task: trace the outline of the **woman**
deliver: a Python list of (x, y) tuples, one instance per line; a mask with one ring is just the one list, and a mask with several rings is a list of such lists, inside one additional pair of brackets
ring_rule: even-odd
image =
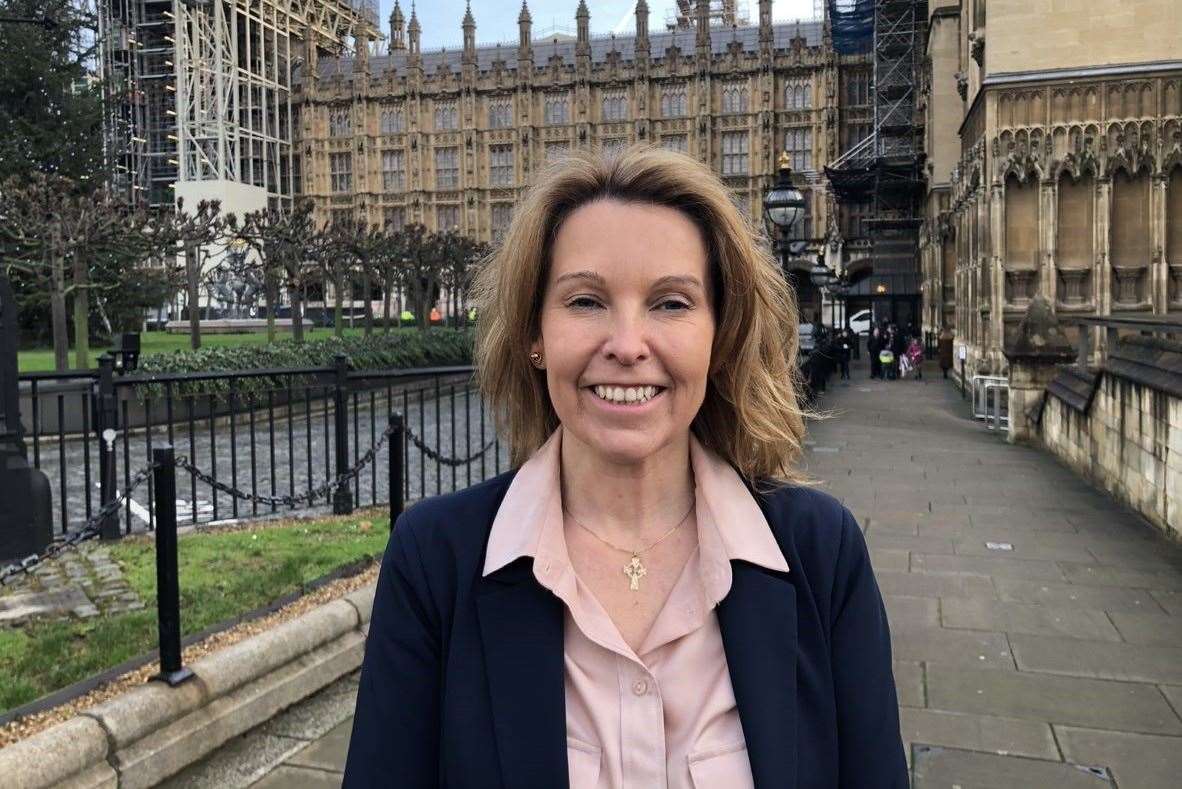
[(885, 787), (907, 786), (886, 616), (859, 527), (838, 501), (807, 486), (797, 467), (805, 432), (797, 397), (795, 304), (777, 267), (747, 227), (723, 184), (702, 165), (673, 152), (634, 148), (613, 161), (578, 154), (547, 172), (518, 209), (502, 248), (478, 276), (478, 359), (483, 392), (498, 414), (519, 469), (466, 490), (419, 503), (399, 518), (386, 551), (375, 597), (344, 784), (348, 787)]

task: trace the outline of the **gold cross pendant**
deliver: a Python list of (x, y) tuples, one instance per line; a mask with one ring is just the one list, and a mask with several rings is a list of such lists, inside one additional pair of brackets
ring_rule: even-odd
[(630, 579), (630, 590), (635, 591), (639, 591), (639, 579), (646, 575), (647, 571), (638, 555), (633, 555), (628, 564), (624, 566), (623, 571), (626, 576)]

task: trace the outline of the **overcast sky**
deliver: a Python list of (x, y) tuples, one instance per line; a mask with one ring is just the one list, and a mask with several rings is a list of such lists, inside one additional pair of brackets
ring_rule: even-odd
[[(422, 46), (423, 50), (463, 46), (461, 25), (465, 8), (465, 0), (425, 0), (417, 4), (417, 13), (422, 29)], [(521, 5), (520, 0), (472, 0), (472, 10), (477, 26), (477, 44), (517, 41), (516, 19)], [(589, 0), (591, 34), (628, 33), (633, 32), (635, 0)], [(535, 36), (557, 28), (574, 30), (578, 0), (528, 0)], [(814, 0), (773, 0), (773, 16), (778, 21), (813, 17)], [(674, 0), (649, 0), (651, 32), (662, 30), (667, 10), (676, 6)], [(379, 0), (379, 15), (382, 28), (388, 34), (388, 21), (395, 0)], [(740, 8), (747, 6), (749, 19), (756, 24), (758, 20), (758, 0), (738, 0)], [(399, 0), (404, 14), (409, 20), (411, 0)]]

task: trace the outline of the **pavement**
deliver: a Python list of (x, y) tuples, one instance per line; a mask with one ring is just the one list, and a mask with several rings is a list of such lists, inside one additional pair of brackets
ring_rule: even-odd
[[(851, 509), (863, 527), (890, 620), (903, 735), (916, 789), (986, 789), (1104, 787), (1159, 789), (1176, 786), (1182, 763), (1182, 550), (1141, 518), (1095, 490), (1045, 452), (1009, 444), (968, 417), (968, 405), (929, 362), (922, 381), (871, 381), (864, 366), (855, 366), (852, 382), (833, 381), (821, 405), (833, 416), (812, 426), (806, 468)], [(180, 775), (170, 786), (338, 787), (350, 731), (357, 676), (352, 675)]]

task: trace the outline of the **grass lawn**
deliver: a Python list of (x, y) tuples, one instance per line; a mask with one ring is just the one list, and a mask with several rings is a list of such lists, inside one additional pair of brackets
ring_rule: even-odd
[[(189, 334), (174, 334), (158, 331), (141, 333), (141, 354), (168, 352), (190, 349)], [(202, 347), (231, 347), (267, 344), (266, 331), (254, 333), (226, 334), (202, 334)], [(53, 348), (38, 348), (18, 351), (18, 368), (20, 372), (50, 371), (54, 369)], [(332, 336), (333, 329), (320, 327), (313, 330), (306, 324), (304, 330), (305, 339), (320, 339)], [(97, 367), (97, 358), (108, 349), (106, 344), (97, 344), (91, 348), (92, 367)], [(364, 329), (359, 326), (351, 329), (346, 327), (342, 332), (347, 336), (364, 334)], [(277, 332), (278, 339), (291, 339), (291, 332)], [(393, 331), (418, 331), (411, 326)], [(69, 365), (74, 363), (72, 347), (69, 356)], [(377, 327), (373, 331), (379, 334), (383, 332), (383, 328)]]
[[(387, 516), (359, 514), (325, 520), (262, 525), (244, 530), (187, 534), (179, 537), (179, 552), (182, 631), (185, 636), (265, 605), (342, 566), (383, 552), (389, 535)], [(16, 628), (0, 627), (0, 712), (14, 708), (158, 647), (154, 544), (150, 538), (129, 538), (110, 546), (111, 556), (120, 564), (131, 587), (146, 604), (143, 610), (85, 620), (39, 621)]]

